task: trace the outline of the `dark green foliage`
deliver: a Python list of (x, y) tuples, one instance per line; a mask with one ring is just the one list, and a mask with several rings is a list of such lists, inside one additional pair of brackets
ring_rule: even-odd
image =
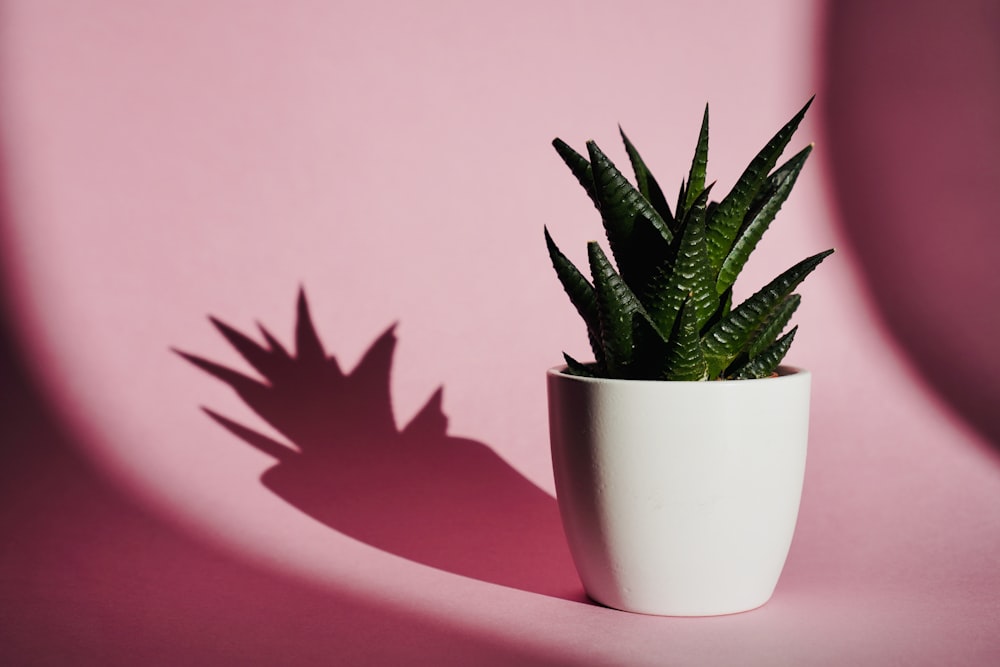
[(811, 144), (780, 166), (776, 164), (813, 100), (809, 101), (755, 156), (730, 192), (718, 202), (710, 200), (712, 185), (706, 185), (710, 117), (706, 106), (691, 167), (672, 212), (658, 182), (624, 131), (620, 132), (636, 181), (634, 186), (592, 140), (587, 143), (587, 157), (557, 139), (552, 143), (600, 212), (614, 264), (595, 241), (588, 244), (590, 280), (565, 257), (545, 229), (545, 238), (555, 271), (576, 310), (585, 321), (595, 360), (585, 364), (565, 355), (569, 373), (591, 377), (658, 380), (746, 379), (772, 375), (791, 346), (797, 327), (782, 335), (801, 300), (794, 290), (833, 250), (823, 251), (794, 265), (742, 303), (732, 308), (732, 285), (789, 194), (810, 153)]

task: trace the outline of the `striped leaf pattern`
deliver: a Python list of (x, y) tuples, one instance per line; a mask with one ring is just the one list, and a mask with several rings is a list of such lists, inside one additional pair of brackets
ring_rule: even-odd
[(633, 185), (593, 141), (587, 142), (587, 155), (582, 155), (557, 138), (552, 145), (599, 209), (614, 263), (595, 240), (587, 244), (590, 279), (561, 252), (545, 228), (546, 245), (556, 275), (587, 328), (595, 362), (581, 362), (564, 353), (569, 374), (627, 379), (692, 381), (767, 377), (775, 372), (793, 342), (797, 328), (784, 333), (802, 300), (794, 290), (833, 250), (818, 253), (794, 265), (734, 308), (732, 287), (748, 259), (786, 201), (813, 147), (809, 145), (775, 169), (777, 162), (810, 105), (811, 99), (756, 155), (731, 191), (720, 202), (710, 201), (711, 186), (706, 187), (709, 137), (709, 113), (706, 105), (691, 168), (681, 186), (673, 214), (644, 159), (620, 127), (619, 131), (635, 177)]
[(634, 354), (633, 335), (633, 314), (641, 310), (641, 305), (614, 268), (600, 247), (596, 242), (589, 242), (588, 247), (588, 257), (593, 278), (597, 300), (600, 331), (606, 369), (613, 376), (617, 373), (627, 373), (631, 367)]
[(798, 328), (795, 327), (784, 336), (767, 347), (760, 355), (747, 361), (745, 365), (735, 370), (730, 377), (734, 379), (751, 379), (767, 377), (774, 373), (785, 356), (793, 341)]
[(693, 299), (689, 298), (684, 301), (676, 327), (671, 336), (667, 358), (666, 375), (670, 380), (692, 381), (707, 380), (709, 375), (709, 368), (700, 343), (697, 308)]
[(755, 358), (771, 345), (784, 330), (790, 321), (792, 316), (800, 304), (801, 296), (797, 294), (792, 294), (785, 298), (774, 310), (754, 336), (747, 350), (747, 356), (751, 359)]
[(673, 214), (657, 181), (646, 165), (640, 154), (626, 135), (623, 129), (619, 126), (619, 132), (629, 158), (632, 165), (637, 187), (640, 192), (667, 223), (668, 228), (673, 230), (674, 226)]
[(635, 247), (632, 238), (637, 219), (644, 219), (655, 227), (669, 240), (672, 236), (665, 222), (653, 207), (617, 168), (592, 140), (587, 145), (591, 160), (595, 192), (610, 247), (623, 277), (627, 277), (644, 269), (639, 262), (641, 248)]
[(709, 364), (710, 374), (717, 376), (725, 370), (749, 344), (752, 334), (765, 322), (777, 305), (781, 302), (833, 251), (828, 250), (809, 257), (786, 271), (734, 309), (710, 329), (704, 336), (702, 341)]
[[(688, 211), (705, 188), (707, 168), (709, 132), (709, 107), (706, 105), (695, 153), (684, 190), (685, 190), (684, 212)], [(677, 217), (681, 217), (680, 211)]]
[(677, 241), (677, 246), (673, 251), (673, 263), (668, 274), (664, 272), (659, 273), (660, 282), (647, 299), (647, 310), (653, 322), (661, 332), (670, 333), (685, 301), (690, 301), (698, 327), (705, 323), (718, 307), (714, 286), (714, 279), (705, 250), (705, 206), (711, 189), (702, 190), (684, 221), (682, 235)]
[(725, 259), (719, 272), (716, 289), (719, 295), (734, 284), (750, 255), (789, 195), (805, 162), (814, 147), (809, 145), (771, 175), (751, 209), (735, 243)]
[(813, 101), (811, 100), (779, 131), (755, 157), (745, 170), (732, 190), (721, 202), (708, 222), (708, 239), (709, 255), (713, 266), (717, 271), (730, 250), (747, 212), (777, 161)]

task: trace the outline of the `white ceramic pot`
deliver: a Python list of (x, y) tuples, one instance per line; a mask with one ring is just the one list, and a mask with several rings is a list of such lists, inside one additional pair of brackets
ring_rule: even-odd
[(772, 595), (788, 553), (798, 513), (806, 458), (810, 386), (809, 372), (784, 366), (777, 377), (754, 380), (699, 382), (660, 382), (580, 378), (562, 373), (564, 366), (548, 370), (549, 421), (553, 464), (558, 502), (567, 539), (584, 587), (591, 598), (609, 607), (639, 613), (679, 616), (717, 615), (746, 611), (764, 604)]

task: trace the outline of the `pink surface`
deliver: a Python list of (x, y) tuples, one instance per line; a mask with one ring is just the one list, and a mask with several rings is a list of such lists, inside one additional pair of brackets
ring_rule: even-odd
[[(1000, 134), (1000, 3), (977, 0), (938, 10), (939, 3), (923, 2), (902, 13), (889, 2), (835, 4), (829, 14), (825, 102), (835, 185), (839, 193), (845, 227), (862, 262), (879, 309), (917, 365), (945, 397), (994, 442), (1000, 441), (1000, 355), (996, 355), (996, 341), (1000, 333), (1000, 273), (997, 269), (995, 248), (1000, 240), (1000, 200), (995, 185), (1000, 176), (996, 153)], [(894, 27), (888, 35), (882, 27), (890, 23)]]
[[(335, 3), (82, 3), (6, 1), (0, 14), (0, 151), (2, 158), (4, 283), (11, 323), (40, 394), (5, 367), (0, 653), (9, 663), (146, 664), (665, 664), (988, 664), (999, 660), (1000, 469), (994, 451), (923, 383), (904, 355), (927, 339), (905, 335), (926, 313), (891, 307), (872, 245), (910, 217), (891, 197), (876, 218), (859, 216), (854, 191), (877, 202), (846, 164), (865, 163), (850, 96), (888, 114), (897, 89), (869, 84), (857, 60), (837, 58), (867, 19), (882, 25), (888, 45), (896, 22), (850, 5), (829, 17), (809, 2), (665, 7), (658, 3), (377, 3), (348, 9)], [(815, 91), (835, 97), (803, 124), (796, 145), (818, 138), (817, 153), (741, 283), (748, 291), (805, 255), (835, 244), (840, 251), (807, 281), (790, 362), (814, 373), (813, 425), (805, 493), (792, 553), (774, 599), (758, 612), (716, 619), (662, 619), (613, 612), (584, 602), (556, 522), (545, 422), (544, 369), (587, 348), (583, 332), (549, 268), (540, 229), (546, 223), (574, 259), (599, 227), (593, 211), (548, 144), (557, 134), (576, 146), (593, 137), (611, 151), (620, 121), (664, 182), (683, 176), (705, 99), (712, 104), (712, 176), (727, 186), (764, 139)], [(926, 270), (946, 283), (968, 264), (978, 271), (977, 302), (994, 295), (981, 244), (963, 247), (969, 263), (929, 263)], [(877, 175), (899, 190), (921, 155), (899, 149)], [(971, 81), (995, 81), (995, 62), (977, 52), (962, 67), (982, 70), (951, 94), (981, 95)], [(237, 330), (263, 342), (256, 320), (299, 357), (296, 363), (250, 344)], [(975, 395), (941, 382), (958, 408), (975, 417)], [(830, 65), (856, 74), (821, 76), (818, 44), (828, 34)], [(308, 294), (313, 327), (295, 327), (299, 286)], [(933, 25), (934, 7), (919, 5), (908, 28)], [(926, 46), (950, 54), (978, 41), (954, 39)], [(961, 351), (964, 332), (935, 331), (935, 338)], [(995, 37), (976, 15), (957, 12), (952, 17)], [(868, 299), (861, 276), (875, 279), (881, 311)], [(998, 374), (987, 363), (983, 390), (994, 397)], [(837, 178), (825, 181), (823, 160), (834, 154)], [(882, 319), (904, 333), (902, 348), (890, 337)], [(229, 341), (203, 318), (224, 322)], [(317, 341), (340, 367), (322, 361)], [(170, 349), (198, 357), (193, 366)]]

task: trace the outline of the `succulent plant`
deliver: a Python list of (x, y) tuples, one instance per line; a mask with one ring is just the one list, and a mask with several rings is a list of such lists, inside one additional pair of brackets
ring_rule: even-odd
[(592, 140), (587, 142), (587, 156), (581, 155), (557, 137), (552, 144), (600, 212), (614, 264), (595, 240), (587, 244), (591, 281), (558, 249), (546, 227), (545, 238), (555, 271), (571, 301), (586, 324), (595, 362), (583, 364), (564, 353), (569, 374), (627, 379), (688, 381), (761, 378), (774, 373), (791, 345), (798, 327), (783, 333), (801, 300), (794, 290), (833, 250), (822, 251), (794, 265), (734, 308), (733, 285), (755, 247), (788, 196), (811, 151), (811, 144), (777, 167), (777, 162), (809, 107), (812, 99), (752, 159), (730, 192), (719, 201), (710, 200), (712, 185), (706, 185), (710, 117), (707, 104), (688, 177), (683, 179), (673, 212), (660, 186), (625, 133), (619, 131), (636, 179), (634, 186)]

